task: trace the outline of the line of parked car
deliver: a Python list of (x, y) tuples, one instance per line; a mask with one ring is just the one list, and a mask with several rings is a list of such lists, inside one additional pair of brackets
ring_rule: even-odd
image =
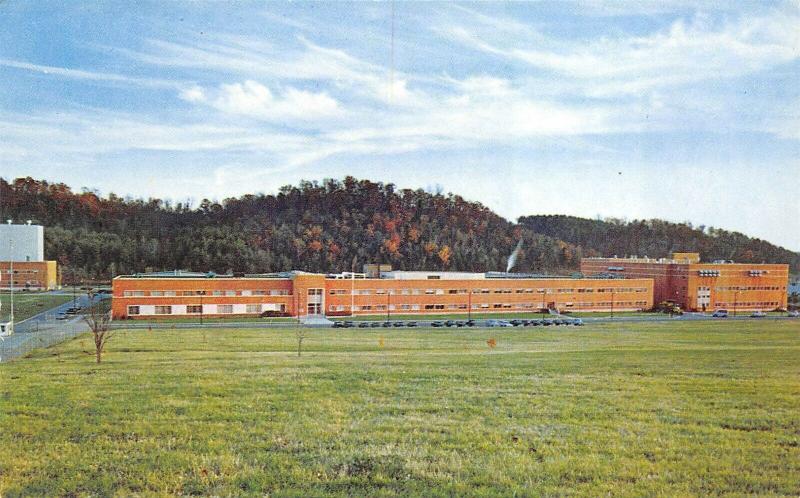
[[(569, 325), (580, 326), (584, 325), (583, 321), (579, 318), (556, 318), (554, 319), (521, 319), (505, 320), (491, 319), (485, 321), (485, 327), (503, 327), (536, 326)], [(335, 321), (332, 328), (370, 328), (415, 327), (419, 326), (417, 321), (360, 321), (358, 322), (346, 320), (347, 321)], [(431, 326), (435, 328), (448, 327), (471, 327), (480, 326), (477, 320), (437, 320), (431, 322)]]
[(397, 327), (417, 327), (417, 321), (387, 321), (381, 322), (375, 321), (369, 322), (365, 321), (361, 321), (357, 323), (353, 321), (335, 321), (333, 324), (333, 328), (377, 328), (382, 327), (386, 328)]
[(533, 319), (529, 320), (525, 319), (503, 320), (487, 320), (486, 325), (488, 327), (507, 327), (530, 326), (555, 326), (562, 325), (583, 326), (584, 324), (583, 320), (579, 318), (573, 318), (561, 317), (563, 318), (543, 319)]
[[(724, 309), (720, 309), (713, 312), (711, 316), (715, 318), (728, 318), (729, 314), (728, 310)], [(760, 311), (754, 311), (750, 313), (749, 317), (754, 318), (764, 318), (768, 316), (766, 312)], [(794, 318), (800, 317), (800, 311), (793, 310), (787, 312), (787, 316)]]
[(77, 315), (81, 312), (82, 308), (73, 306), (68, 308), (61, 312), (59, 314), (56, 318), (59, 320), (66, 320), (71, 318)]

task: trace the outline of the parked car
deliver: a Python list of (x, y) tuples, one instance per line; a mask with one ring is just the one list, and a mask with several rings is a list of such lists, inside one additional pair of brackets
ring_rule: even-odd
[(489, 327), (495, 327), (499, 326), (499, 320), (494, 319), (490, 319), (486, 321), (486, 326)]
[(343, 328), (345, 327), (344, 322), (338, 321), (334, 321), (332, 327), (335, 328)]
[(405, 323), (401, 321), (397, 321), (392, 324), (393, 327), (404, 327), (405, 325)]
[(417, 322), (415, 321), (410, 321), (405, 325), (408, 327), (417, 327)]
[(371, 327), (369, 328), (377, 328), (381, 326), (380, 322), (371, 322), (369, 326)]
[(455, 323), (456, 327), (464, 327), (466, 324), (466, 322), (461, 320), (457, 320)]
[(389, 321), (386, 321), (382, 323), (382, 327), (387, 328), (391, 327), (392, 325), (393, 324)]
[(470, 327), (474, 327), (476, 324), (475, 320), (470, 319), (465, 322), (466, 326)]
[(369, 328), (370, 324), (367, 322), (361, 322), (358, 324), (358, 328)]
[(728, 311), (725, 309), (720, 309), (713, 312), (712, 317), (721, 318), (727, 318), (728, 316)]
[(452, 320), (448, 320), (444, 322), (444, 324), (445, 326), (450, 327), (455, 326), (455, 322)]
[(582, 319), (580, 318), (576, 318), (572, 320), (572, 325), (575, 326), (584, 326), (584, 323)]
[(522, 325), (522, 321), (518, 319), (513, 319), (509, 321), (510, 324), (515, 327)]
[(792, 310), (794, 311), (789, 311), (787, 314), (788, 317), (793, 317), (795, 318), (800, 317), (800, 311), (796, 310)]
[(546, 319), (542, 319), (544, 320), (541, 320), (543, 326), (549, 326), (554, 325), (554, 322), (552, 320)]
[(355, 323), (352, 321), (344, 321), (343, 323), (345, 328), (351, 328), (355, 327)]
[(751, 313), (750, 317), (755, 318), (763, 318), (767, 316), (767, 315), (765, 312), (761, 311), (753, 311), (755, 312)]
[(542, 325), (542, 320), (536, 319), (531, 319), (529, 325), (532, 326), (538, 326)]
[(431, 324), (432, 327), (436, 327), (436, 328), (444, 326), (444, 323), (441, 321), (433, 321)]

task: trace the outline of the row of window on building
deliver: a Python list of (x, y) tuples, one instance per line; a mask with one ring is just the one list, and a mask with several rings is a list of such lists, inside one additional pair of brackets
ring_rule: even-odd
[[(467, 304), (461, 303), (452, 303), (450, 304), (397, 304), (357, 305), (353, 306), (353, 311), (386, 311), (388, 306), (389, 311), (399, 310), (404, 311), (437, 310), (465, 310), (469, 309)], [(559, 306), (569, 308), (573, 307), (584, 309), (588, 308), (633, 307), (642, 308), (648, 305), (647, 301), (610, 301), (606, 302), (581, 302), (559, 303)], [(507, 309), (541, 309), (541, 303), (484, 303), (472, 304), (472, 310)], [(329, 312), (349, 312), (350, 305), (329, 305)]]
[(736, 306), (741, 307), (752, 307), (771, 308), (778, 307), (781, 303), (774, 301), (762, 301), (758, 302), (750, 301), (738, 301), (734, 303), (722, 302), (716, 302), (715, 305), (716, 308), (727, 308)]
[(786, 287), (774, 286), (722, 286), (720, 287), (715, 287), (715, 291), (771, 291), (786, 290)]
[[(178, 308), (183, 311), (184, 306), (162, 305), (157, 305), (152, 308), (155, 315), (170, 315), (178, 313)], [(233, 304), (218, 304), (205, 306), (214, 306), (214, 308), (206, 312), (210, 314), (233, 314), (235, 309)], [(244, 305), (243, 311), (248, 314), (259, 314), (265, 311), (262, 304), (259, 303), (255, 304), (248, 304)], [(204, 305), (185, 305), (185, 314), (194, 315), (194, 314), (201, 315), (204, 310)], [(142, 306), (138, 305), (129, 305), (127, 308), (128, 315), (135, 316), (143, 314)], [(280, 308), (274, 311), (285, 312), (285, 306), (280, 304)]]
[[(611, 287), (609, 288), (559, 288), (555, 289), (551, 288), (523, 288), (515, 289), (511, 288), (477, 289), (472, 290), (471, 294), (531, 294), (535, 293), (542, 294), (550, 294), (557, 293), (562, 294), (585, 293), (644, 293), (648, 292), (648, 288), (615, 288)], [(431, 289), (404, 288), (400, 289), (355, 289), (354, 294), (359, 295), (464, 295), (471, 293), (468, 289)], [(350, 289), (330, 289), (329, 295), (350, 295)]]
[(122, 292), (124, 297), (156, 297), (197, 296), (201, 295), (216, 296), (287, 296), (291, 295), (291, 291), (284, 289), (272, 289), (268, 290), (215, 290), (211, 291), (195, 290), (186, 290), (182, 291), (170, 290), (135, 290)]

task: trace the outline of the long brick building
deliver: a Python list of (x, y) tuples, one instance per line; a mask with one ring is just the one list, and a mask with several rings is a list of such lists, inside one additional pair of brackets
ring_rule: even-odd
[(458, 313), (506, 313), (539, 311), (549, 309), (582, 311), (643, 310), (653, 307), (653, 280), (649, 278), (639, 279), (544, 277), (483, 273), (385, 271), (368, 278), (368, 274), (315, 274), (296, 271), (282, 273), (233, 276), (183, 272), (176, 272), (119, 276), (113, 280), (113, 319), (201, 316), (213, 317), (274, 315), (293, 316), (325, 315), (329, 316)]
[(629, 279), (653, 279), (654, 303), (667, 302), (676, 303), (686, 310), (701, 311), (720, 309), (764, 310), (785, 309), (787, 305), (787, 292), (789, 269), (787, 264), (763, 264), (735, 263), (728, 261), (718, 261), (702, 264), (698, 253), (673, 253), (671, 258), (660, 259), (636, 257), (616, 258), (582, 258), (580, 271), (587, 276), (608, 276), (613, 275)]

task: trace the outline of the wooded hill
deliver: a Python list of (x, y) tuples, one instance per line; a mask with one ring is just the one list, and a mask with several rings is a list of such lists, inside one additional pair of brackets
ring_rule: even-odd
[(800, 253), (790, 251), (763, 240), (713, 227), (699, 226), (695, 227), (688, 223), (672, 223), (656, 219), (627, 221), (616, 219), (594, 220), (562, 215), (539, 215), (518, 218), (519, 223), (534, 232), (561, 240), (582, 248), (585, 256), (633, 255), (655, 257), (668, 257), (671, 252), (699, 252), (703, 262), (721, 259), (747, 263), (787, 263), (791, 265), (791, 273), (797, 273), (800, 268)]
[[(155, 199), (122, 198), (113, 194), (103, 197), (86, 188), (78, 194), (63, 184), (23, 178), (9, 182), (0, 178), (0, 219), (28, 220), (45, 225), (45, 257), (61, 262), (65, 280), (106, 279), (114, 275), (152, 270), (184, 269), (198, 271), (259, 273), (295, 269), (316, 272), (360, 271), (365, 262), (383, 262), (404, 270), (440, 269), (470, 271), (505, 270), (507, 258), (520, 238), (524, 246), (514, 270), (528, 272), (575, 272), (583, 255), (630, 254), (665, 256), (672, 250), (700, 250), (703, 257), (792, 263), (795, 271), (800, 267), (800, 255), (744, 235), (712, 229), (702, 231), (689, 226), (656, 221), (623, 223), (594, 221), (568, 217), (525, 217), (517, 224), (507, 221), (479, 203), (466, 201), (458, 195), (399, 189), (395, 186), (347, 177), (343, 181), (329, 180), (282, 187), (276, 195), (248, 195), (216, 202), (204, 199), (197, 207)], [(636, 240), (625, 245), (625, 238)]]

